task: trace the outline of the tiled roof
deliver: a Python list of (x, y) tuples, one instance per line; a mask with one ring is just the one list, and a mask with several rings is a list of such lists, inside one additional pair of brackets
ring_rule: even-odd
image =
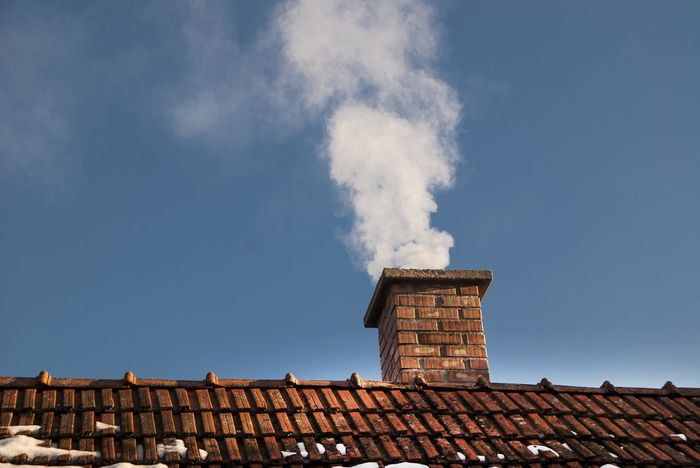
[[(353, 378), (340, 382), (298, 381), (292, 376), (280, 381), (242, 380), (219, 380), (211, 374), (203, 381), (184, 381), (137, 379), (130, 373), (122, 380), (51, 379), (46, 373), (38, 378), (0, 378), (0, 426), (39, 425), (33, 436), (62, 449), (100, 451), (101, 458), (91, 456), (28, 460), (22, 456), (0, 462), (42, 464), (105, 465), (117, 462), (207, 465), (353, 465), (369, 461), (385, 464), (408, 461), (434, 466), (456, 465), (548, 465), (577, 466), (700, 465), (700, 389), (677, 388), (668, 382), (662, 389), (617, 388), (607, 383), (600, 388), (554, 386), (544, 379), (539, 385), (486, 384), (483, 380), (474, 385), (396, 385)], [(182, 439), (188, 452), (182, 457), (175, 451), (168, 451), (160, 459), (156, 444), (172, 443), (174, 439)], [(308, 454), (283, 457), (282, 451), (301, 452), (297, 443), (303, 443)], [(95, 427), (96, 421), (121, 427), (99, 431)], [(0, 442), (10, 436), (8, 429), (0, 429)], [(552, 451), (532, 449), (527, 446), (545, 446)], [(207, 452), (206, 461), (201, 459), (200, 448)]]

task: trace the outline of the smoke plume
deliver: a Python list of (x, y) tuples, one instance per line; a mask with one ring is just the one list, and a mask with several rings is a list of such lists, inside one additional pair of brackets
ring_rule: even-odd
[(376, 279), (384, 266), (443, 268), (449, 264), (449, 249), (454, 245), (452, 236), (431, 226), (430, 217), (437, 209), (433, 192), (452, 186), (454, 164), (457, 158), (454, 132), (459, 120), (460, 105), (454, 91), (435, 76), (433, 64), (439, 45), (432, 9), (425, 3), (408, 1), (324, 1), (300, 0), (288, 3), (279, 13), (276, 21), (282, 40), (287, 73), (301, 92), (303, 104), (310, 110), (327, 114), (327, 142), (324, 153), (328, 158), (332, 180), (345, 192), (354, 214), (353, 228), (348, 237), (349, 243), (359, 254), (369, 275)]

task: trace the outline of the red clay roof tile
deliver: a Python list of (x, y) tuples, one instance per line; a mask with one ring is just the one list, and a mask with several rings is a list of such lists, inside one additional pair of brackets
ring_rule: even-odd
[[(470, 463), (479, 463), (478, 454), (491, 464), (533, 465), (559, 463), (566, 466), (599, 466), (605, 463), (669, 465), (700, 464), (700, 390), (666, 386), (662, 389), (592, 388), (555, 386), (547, 382), (534, 386), (496, 384), (431, 386), (422, 388), (367, 381), (338, 382), (218, 380), (218, 384), (137, 379), (128, 385), (123, 381), (89, 381), (52, 378), (51, 384), (39, 386), (33, 379), (0, 380), (0, 426), (39, 424), (42, 429), (35, 435), (63, 448), (102, 451), (99, 463), (92, 457), (78, 460), (96, 466), (118, 461), (198, 464), (298, 465), (410, 461), (439, 466), (461, 463), (457, 452), (461, 452)], [(186, 456), (170, 452), (160, 461), (155, 446), (169, 438), (185, 440)], [(309, 456), (281, 457), (281, 449), (299, 453), (298, 442), (303, 442)], [(526, 446), (539, 443), (556, 451), (559, 457), (548, 451), (533, 454)], [(121, 426), (119, 433), (113, 429), (95, 430), (95, 421)], [(344, 443), (348, 454), (341, 455), (335, 444)], [(205, 449), (209, 455), (203, 462), (198, 449)], [(64, 457), (61, 461), (75, 465), (77, 459)]]

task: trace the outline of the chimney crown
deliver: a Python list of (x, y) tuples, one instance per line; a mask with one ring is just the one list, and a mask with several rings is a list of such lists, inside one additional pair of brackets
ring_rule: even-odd
[(419, 376), (427, 382), (473, 383), (480, 377), (488, 382), (488, 366), (481, 310), (481, 301), (494, 276), (490, 270), (433, 270), (411, 269), (384, 269), (378, 282), (364, 318), (365, 327), (379, 328), (380, 355), (383, 379), (387, 381), (409, 383)]

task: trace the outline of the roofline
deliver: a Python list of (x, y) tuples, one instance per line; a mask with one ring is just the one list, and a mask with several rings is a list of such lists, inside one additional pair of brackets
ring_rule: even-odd
[(389, 288), (393, 284), (401, 282), (438, 284), (446, 286), (465, 285), (479, 285), (479, 297), (483, 298), (493, 278), (493, 272), (489, 270), (453, 270), (431, 269), (409, 269), (385, 268), (377, 283), (371, 300), (364, 316), (364, 326), (368, 328), (377, 328), (379, 316), (384, 305)]
[(137, 387), (174, 388), (210, 388), (214, 387), (237, 388), (327, 387), (378, 389), (409, 389), (414, 390), (423, 388), (436, 389), (478, 389), (508, 392), (548, 392), (600, 394), (616, 393), (622, 395), (677, 395), (689, 397), (700, 397), (700, 388), (688, 387), (677, 387), (670, 382), (659, 388), (627, 387), (616, 387), (606, 381), (601, 387), (588, 387), (561, 385), (554, 385), (544, 378), (539, 384), (521, 384), (485, 382), (464, 384), (435, 382), (420, 386), (413, 384), (397, 384), (376, 380), (362, 380), (359, 385), (349, 379), (337, 381), (323, 380), (296, 380), (293, 384), (287, 380), (219, 379), (215, 385), (202, 380), (179, 380), (139, 378), (135, 383), (129, 383), (122, 379), (96, 379), (52, 378), (49, 384), (40, 384), (36, 377), (0, 377), (0, 388), (104, 388)]

